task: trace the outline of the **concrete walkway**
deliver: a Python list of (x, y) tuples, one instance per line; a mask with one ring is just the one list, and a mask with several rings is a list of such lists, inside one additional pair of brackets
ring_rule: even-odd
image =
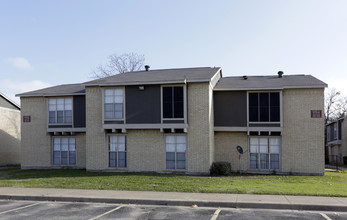
[(26, 200), (45, 201), (60, 201), (83, 202), (113, 203), (124, 204), (164, 205), (175, 206), (190, 206), (194, 205), (208, 207), (243, 208), (274, 209), (306, 210), (347, 212), (347, 197), (323, 197), (301, 196), (271, 195), (234, 194), (202, 193), (163, 192), (135, 191), (92, 190), (66, 189), (34, 188), (22, 188), (0, 187), (0, 199)]

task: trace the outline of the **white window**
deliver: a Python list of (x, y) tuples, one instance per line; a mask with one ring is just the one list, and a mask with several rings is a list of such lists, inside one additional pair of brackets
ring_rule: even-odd
[(176, 136), (166, 136), (166, 169), (186, 169), (186, 136), (182, 135), (178, 136), (174, 135)]
[(49, 102), (49, 107), (48, 105), (49, 111), (49, 124), (71, 124), (72, 122), (72, 98), (50, 98), (48, 102)]
[(278, 137), (251, 137), (250, 140), (250, 168), (253, 169), (268, 169), (275, 170), (279, 169), (280, 159), (280, 138)]
[(124, 115), (123, 111), (124, 105), (124, 89), (105, 89), (104, 92), (104, 119), (123, 119)]
[(108, 136), (109, 154), (109, 167), (120, 168), (126, 168), (127, 166), (127, 156), (126, 137), (124, 136), (118, 135), (114, 135), (116, 136)]
[(56, 165), (75, 165), (76, 163), (76, 142), (75, 137), (53, 137), (53, 164)]

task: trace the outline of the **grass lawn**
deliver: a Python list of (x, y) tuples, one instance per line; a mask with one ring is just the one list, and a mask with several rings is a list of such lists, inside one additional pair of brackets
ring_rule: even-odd
[(62, 188), (95, 189), (122, 190), (164, 191), (191, 192), (216, 193), (239, 193), (262, 194), (310, 195), (315, 196), (342, 196), (347, 197), (347, 173), (326, 172), (324, 176), (290, 176), (268, 175), (235, 175), (227, 177), (193, 176), (166, 174), (128, 173), (87, 172), (84, 170), (31, 170), (9, 169), (7, 170), (0, 170), (0, 187), (29, 187)]

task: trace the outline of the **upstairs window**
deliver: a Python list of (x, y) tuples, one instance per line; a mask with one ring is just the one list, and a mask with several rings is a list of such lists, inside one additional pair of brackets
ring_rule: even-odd
[(172, 87), (163, 87), (162, 89), (162, 93), (163, 113), (163, 118), (167, 119), (174, 118), (184, 118), (184, 101), (183, 94), (184, 94), (183, 90), (183, 86), (176, 86)]
[(49, 101), (49, 124), (71, 124), (72, 122), (72, 98), (50, 98)]
[(249, 121), (252, 122), (280, 122), (280, 93), (278, 92), (272, 92), (270, 93), (249, 93)]
[(124, 111), (123, 113), (124, 105), (124, 90), (122, 89), (105, 89), (104, 92), (104, 118), (107, 119), (123, 119), (124, 117)]

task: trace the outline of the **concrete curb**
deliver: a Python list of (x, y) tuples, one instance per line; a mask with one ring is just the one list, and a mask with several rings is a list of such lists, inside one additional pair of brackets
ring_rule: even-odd
[(295, 204), (273, 203), (263, 203), (241, 202), (226, 202), (204, 201), (190, 201), (168, 200), (130, 199), (95, 198), (79, 197), (67, 197), (45, 196), (37, 196), (7, 195), (0, 195), (0, 199), (5, 200), (19, 200), (42, 201), (48, 201), (71, 202), (78, 202), (101, 203), (131, 204), (146, 205), (173, 206), (189, 206), (196, 205), (199, 207), (208, 207), (231, 208), (237, 208), (260, 209), (271, 209), (294, 210), (319, 211), (328, 211), (347, 212), (347, 206), (339, 205), (325, 205), (303, 204)]

